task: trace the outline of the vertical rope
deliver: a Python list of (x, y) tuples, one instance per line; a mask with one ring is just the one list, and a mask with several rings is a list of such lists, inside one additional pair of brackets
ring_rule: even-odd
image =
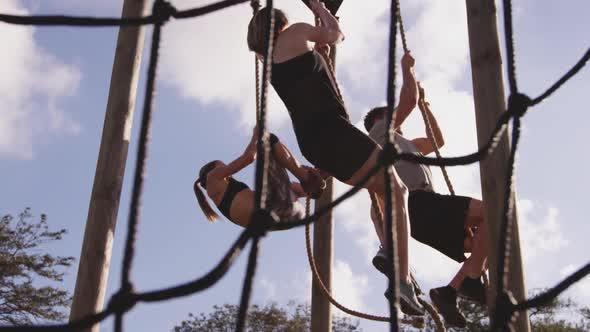
[[(330, 76), (336, 90), (337, 95), (340, 100), (341, 103), (344, 104), (344, 100), (338, 83), (336, 79), (336, 74), (334, 64), (332, 60), (328, 51), (323, 51), (325, 52), (319, 52), (322, 56), (328, 67)], [(315, 18), (315, 22), (316, 26), (320, 26), (321, 22), (320, 18), (316, 16)]]
[[(143, 192), (144, 179), (145, 175), (150, 136), (156, 75), (161, 37), (161, 32), (162, 22), (156, 22), (153, 29), (152, 38), (151, 49), (146, 87), (146, 95), (144, 99), (143, 111), (139, 143), (137, 152), (136, 163), (129, 216), (128, 226), (122, 267), (121, 288), (120, 293), (125, 294), (133, 292), (133, 288), (130, 278), (131, 268), (135, 253), (135, 244), (140, 215), (140, 210)], [(115, 312), (114, 328), (116, 332), (122, 331), (123, 320), (123, 316), (121, 312)], [(165, 5), (163, 0), (156, 0), (153, 6), (152, 12), (155, 13)]]
[[(437, 158), (442, 158), (440, 151), (434, 137), (434, 134), (431, 123), (428, 117), (426, 106), (427, 106), (423, 99), (419, 99), (419, 108), (421, 112), (427, 131), (427, 135)], [(446, 184), (449, 191), (451, 195), (455, 195), (455, 191), (445, 166), (441, 164), (440, 168), (444, 178)]]
[[(514, 173), (516, 152), (520, 137), (520, 116), (514, 116), (512, 130), (512, 141), (510, 154), (508, 162), (508, 166), (504, 197), (505, 197), (503, 212), (500, 228), (498, 252), (498, 269), (497, 274), (498, 286), (496, 292), (496, 299), (499, 299), (506, 288), (509, 270), (510, 252), (511, 247), (513, 220), (511, 217), (514, 207)], [(504, 19), (505, 37), (507, 60), (507, 67), (510, 95), (508, 102), (508, 109), (515, 107), (515, 99), (518, 95), (518, 91), (515, 66), (514, 42), (512, 20), (512, 2), (509, 0), (504, 0)], [(507, 328), (510, 322), (495, 322), (495, 324), (501, 324), (502, 328)], [(496, 303), (494, 316), (498, 317), (498, 303)], [(506, 316), (507, 321), (511, 316)]]
[[(272, 61), (274, 42), (274, 29), (275, 21), (273, 5), (273, 0), (267, 0), (267, 7), (270, 12), (268, 24), (267, 41), (267, 51), (264, 58), (264, 64), (262, 74), (262, 86), (260, 96), (259, 109), (257, 116), (258, 136), (257, 147), (256, 174), (255, 197), (255, 205), (257, 210), (262, 210), (266, 208), (266, 204), (268, 167), (268, 158), (270, 151), (270, 146), (266, 129), (266, 112), (268, 93), (268, 87), (271, 75), (272, 67)], [(261, 234), (258, 233), (253, 236), (252, 245), (243, 286), (236, 326), (236, 331), (240, 332), (244, 331), (245, 325), (251, 294), (253, 280), (256, 271), (257, 259)], [(252, 218), (251, 224), (261, 221)]]
[[(260, 77), (259, 73), (260, 71), (259, 66), (259, 62), (256, 55), (254, 55), (255, 69), (255, 98), (256, 116), (256, 120), (257, 122), (260, 115)], [(257, 14), (260, 8), (260, 4), (258, 0), (252, 0), (250, 4), (252, 8), (253, 13), (253, 17)]]
[[(390, 326), (390, 331), (395, 332), (399, 330), (398, 316), (399, 300), (399, 283), (397, 250), (396, 246), (397, 234), (395, 225), (396, 223), (396, 212), (399, 213), (404, 211), (395, 211), (393, 180), (394, 173), (393, 166), (388, 165), (384, 168), (385, 184), (385, 208), (386, 239), (387, 257), (392, 269), (392, 276), (394, 277), (389, 279), (389, 289), (391, 289), (393, 294), (389, 303), (391, 321)], [(393, 146), (394, 150), (398, 151), (393, 140), (394, 134), (392, 125), (395, 111), (394, 107), (395, 103), (396, 47), (398, 0), (391, 0), (389, 51), (388, 57), (389, 61), (387, 89), (387, 122), (388, 126), (387, 137), (387, 142), (384, 148), (387, 151), (389, 147)]]
[(514, 37), (513, 36), (512, 13), (512, 4), (511, 0), (504, 0), (503, 3), (505, 38), (507, 58), (507, 68), (509, 85), (509, 89), (512, 94), (516, 94), (518, 91), (515, 69)]
[[(419, 100), (419, 108), (421, 112), (427, 131), (427, 135), (437, 157), (438, 158), (442, 158), (442, 156), (434, 138), (434, 133), (432, 127), (425, 108), (425, 104), (423, 100)], [(398, 0), (398, 8), (397, 13), (400, 31), (400, 34), (403, 48), (406, 53), (408, 52), (407, 40), (406, 37), (405, 30), (401, 13), (401, 8)], [(455, 195), (455, 191), (445, 166), (441, 164), (440, 168), (442, 172), (445, 182), (451, 195)]]
[(398, 0), (397, 3), (398, 8), (396, 13), (399, 24), (400, 33), (402, 44), (403, 49), (407, 54), (408, 50), (407, 42), (406, 38), (405, 29), (401, 13), (401, 8), (400, 4)]

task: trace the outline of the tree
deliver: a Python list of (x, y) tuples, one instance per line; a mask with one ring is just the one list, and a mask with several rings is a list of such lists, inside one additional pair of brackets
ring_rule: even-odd
[[(251, 306), (247, 316), (246, 331), (257, 332), (263, 331), (266, 332), (297, 332), (310, 330), (311, 314), (311, 310), (309, 305), (297, 304), (290, 302), (287, 308), (281, 308), (275, 303), (267, 304), (263, 307), (256, 305)], [(236, 323), (236, 319), (239, 307), (235, 305), (226, 304), (222, 306), (213, 306), (214, 311), (207, 314), (201, 313), (197, 316), (189, 313), (189, 319), (182, 322), (172, 330), (175, 332), (217, 332), (234, 331)], [(334, 316), (332, 326), (334, 332), (351, 332), (362, 331), (359, 327), (359, 320), (353, 321), (347, 317), (338, 317)]]
[[(558, 298), (557, 298), (547, 305), (529, 310), (529, 314), (532, 330), (536, 332), (579, 332), (590, 331), (590, 307), (581, 306), (569, 298)], [(466, 317), (468, 322), (466, 328), (462, 329), (454, 328), (449, 328), (448, 332), (459, 332), (468, 331), (478, 332), (489, 331), (489, 320), (487, 311), (481, 306), (477, 304), (459, 299), (459, 307)], [(426, 331), (435, 331), (435, 326), (431, 318), (427, 316), (426, 323)], [(544, 290), (536, 290), (531, 293), (531, 297), (541, 293)]]
[(20, 325), (33, 323), (40, 320), (51, 321), (63, 320), (67, 317), (62, 310), (69, 307), (71, 300), (68, 292), (52, 286), (40, 286), (39, 277), (52, 282), (62, 282), (64, 274), (62, 269), (70, 266), (75, 258), (69, 257), (53, 256), (40, 250), (42, 245), (55, 241), (60, 240), (67, 230), (49, 231), (46, 215), (42, 214), (38, 222), (33, 222), (30, 208), (26, 208), (18, 217), (17, 221), (10, 215), (3, 215), (0, 221), (0, 324)]

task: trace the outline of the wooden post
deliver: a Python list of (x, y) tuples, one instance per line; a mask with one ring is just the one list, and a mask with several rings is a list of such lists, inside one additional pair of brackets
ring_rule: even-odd
[[(330, 211), (314, 223), (313, 230), (313, 252), (316, 262), (318, 272), (326, 288), (331, 291), (333, 252), (333, 228), (332, 211)], [(331, 305), (327, 297), (323, 293), (320, 285), (312, 277), (311, 325), (311, 332), (328, 332), (332, 331)], [(333, 179), (331, 176), (326, 182), (326, 190), (318, 200), (316, 200), (315, 207), (316, 211), (322, 207), (332, 202), (333, 198)], [(333, 65), (335, 68), (336, 46), (332, 44), (330, 55)]]
[[(502, 62), (497, 29), (495, 1), (483, 0), (466, 0), (467, 18), (469, 37), (472, 72), (473, 88), (479, 146), (483, 146), (490, 136), (501, 114), (505, 111), (506, 107), (502, 74)], [(490, 310), (495, 304), (495, 296), (498, 283), (497, 277), (500, 222), (505, 198), (505, 185), (509, 154), (509, 136), (506, 132), (500, 141), (494, 153), (480, 163), (481, 181), (484, 206), (484, 217), (489, 227), (489, 260), (491, 289), (489, 298)], [(508, 281), (507, 286), (517, 300), (525, 299), (526, 293), (524, 283), (516, 210), (515, 208), (511, 216), (512, 224), (511, 244)], [(523, 332), (531, 331), (527, 313), (520, 313), (514, 326), (516, 331)]]
[[(122, 27), (119, 31), (112, 73), (108, 100), (100, 148), (82, 248), (70, 317), (70, 321), (78, 319), (86, 315), (102, 310), (106, 289), (116, 222), (130, 138), (143, 45), (145, 27)], [(138, 17), (145, 14), (147, 0), (124, 0), (122, 17)], [(83, 331), (99, 332), (99, 324)]]

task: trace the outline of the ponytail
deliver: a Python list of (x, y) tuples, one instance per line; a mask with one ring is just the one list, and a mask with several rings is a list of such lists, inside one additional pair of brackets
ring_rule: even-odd
[(211, 222), (215, 222), (219, 217), (218, 215), (213, 209), (206, 198), (205, 195), (199, 185), (201, 179), (198, 179), (198, 180), (194, 182), (194, 187), (193, 185), (194, 192), (200, 207), (203, 212), (208, 220)]

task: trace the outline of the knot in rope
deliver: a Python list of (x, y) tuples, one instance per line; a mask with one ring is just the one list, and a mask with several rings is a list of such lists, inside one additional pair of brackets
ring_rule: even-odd
[(129, 283), (124, 286), (116, 293), (112, 296), (110, 300), (108, 305), (108, 309), (116, 313), (124, 313), (128, 311), (138, 302), (138, 298), (133, 290), (133, 286)]
[(516, 307), (516, 301), (513, 296), (508, 290), (503, 290), (499, 296), (498, 296), (495, 308), (495, 319), (494, 326), (492, 331), (511, 331), (512, 329), (509, 323), (515, 319), (514, 314)]
[(271, 216), (270, 212), (264, 209), (258, 209), (257, 211), (253, 212), (250, 224), (248, 226), (248, 230), (250, 234), (254, 237), (264, 237), (272, 225), (276, 223), (275, 219)]
[(531, 105), (532, 101), (527, 95), (520, 93), (511, 94), (508, 99), (508, 112), (520, 118), (520, 117), (524, 116), (530, 105)]
[(400, 152), (399, 152), (394, 144), (390, 142), (388, 142), (382, 147), (382, 151), (380, 156), (379, 157), (379, 163), (383, 166), (387, 166), (391, 165), (396, 162), (399, 158)]
[(253, 11), (253, 14), (256, 14), (259, 10), (261, 6), (259, 0), (252, 0), (250, 3), (250, 5)]
[(168, 21), (171, 17), (175, 17), (177, 13), (177, 9), (171, 4), (167, 1), (163, 0), (155, 0), (152, 11), (152, 15), (158, 23), (162, 24)]

